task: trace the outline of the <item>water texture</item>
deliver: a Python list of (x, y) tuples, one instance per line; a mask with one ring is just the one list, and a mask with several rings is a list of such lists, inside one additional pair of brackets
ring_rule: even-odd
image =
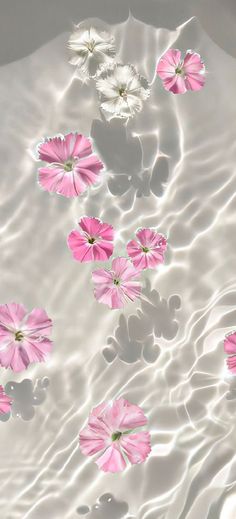
[[(1, 271), (0, 298), (2, 303), (13, 301), (24, 303), (28, 309), (42, 305), (53, 320), (54, 350), (48, 362), (30, 367), (27, 372), (19, 375), (1, 370), (1, 380), (14, 402), (12, 415), (0, 423), (1, 494), (0, 501), (1, 519), (77, 519), (235, 519), (236, 515), (236, 383), (226, 370), (222, 342), (225, 334), (234, 329), (236, 320), (235, 227), (236, 152), (235, 135), (236, 106), (235, 102), (236, 60), (212, 40), (196, 18), (187, 19), (176, 28), (157, 28), (130, 17), (125, 22), (108, 26), (101, 21), (96, 21), (114, 34), (120, 60), (133, 64), (152, 84), (151, 98), (144, 104), (144, 110), (126, 125), (121, 120), (105, 121), (100, 112), (94, 84), (81, 85), (69, 64), (65, 46), (70, 32), (64, 32), (54, 37), (25, 57), (1, 66), (0, 100), (1, 106), (0, 175), (1, 247), (0, 263)], [(121, 254), (139, 226), (155, 227), (169, 238), (165, 265), (155, 271), (142, 274), (144, 288), (141, 301), (126, 305), (124, 311), (112, 311), (94, 300), (90, 266), (74, 262), (66, 245), (66, 237), (83, 214), (100, 217), (117, 229), (117, 253)], [(140, 405), (148, 417), (152, 441), (152, 452), (145, 464), (130, 467), (122, 474), (111, 475), (100, 472), (92, 460), (81, 455), (78, 444), (79, 430), (84, 426), (90, 409), (99, 403), (120, 396)], [(92, 135), (94, 146), (107, 166), (101, 184), (82, 197), (72, 200), (43, 192), (37, 184), (37, 167), (30, 152), (41, 138), (70, 130)], [(185, 50), (191, 47), (202, 55), (208, 71), (206, 85), (200, 92), (177, 97), (165, 92), (155, 74), (156, 61), (169, 46)]]

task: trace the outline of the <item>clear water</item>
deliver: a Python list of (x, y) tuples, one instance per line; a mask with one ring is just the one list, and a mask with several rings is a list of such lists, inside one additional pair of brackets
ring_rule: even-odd
[[(24, 375), (1, 371), (1, 383), (8, 384), (18, 397), (15, 416), (0, 424), (1, 491), (0, 496), (1, 519), (74, 519), (81, 517), (92, 519), (236, 519), (235, 453), (236, 441), (236, 383), (226, 372), (222, 344), (223, 336), (235, 327), (236, 284), (235, 269), (235, 170), (236, 156), (235, 133), (236, 109), (235, 99), (236, 59), (211, 40), (196, 18), (187, 21), (175, 30), (154, 27), (129, 17), (126, 22), (108, 27), (114, 34), (121, 61), (133, 63), (152, 83), (152, 93), (142, 112), (125, 127), (123, 121), (115, 120), (108, 124), (101, 116), (93, 83), (82, 86), (74, 76), (74, 69), (68, 64), (65, 46), (69, 33), (63, 32), (25, 57), (2, 66), (0, 91), (1, 107), (1, 256), (1, 302), (21, 301), (29, 308), (44, 306), (54, 322), (54, 349), (49, 363), (32, 366)], [(157, 271), (143, 275), (144, 290), (141, 302), (128, 305), (124, 312), (112, 311), (96, 302), (92, 294), (91, 265), (80, 265), (73, 261), (66, 245), (66, 237), (83, 214), (98, 216), (118, 229), (117, 253), (121, 255), (126, 243), (139, 225), (156, 227), (168, 236), (169, 246), (166, 264)], [(121, 395), (142, 406), (148, 416), (153, 448), (150, 458), (143, 465), (128, 468), (123, 474), (109, 475), (99, 472), (92, 460), (81, 455), (78, 445), (78, 433), (86, 421), (90, 409), (98, 403)], [(36, 168), (29, 151), (41, 137), (70, 130), (92, 135), (97, 150), (107, 165), (102, 184), (78, 200), (69, 200), (43, 192), (36, 183)], [(200, 93), (173, 97), (164, 91), (155, 76), (156, 60), (169, 45), (182, 49), (193, 48), (203, 56), (208, 72), (206, 86)]]

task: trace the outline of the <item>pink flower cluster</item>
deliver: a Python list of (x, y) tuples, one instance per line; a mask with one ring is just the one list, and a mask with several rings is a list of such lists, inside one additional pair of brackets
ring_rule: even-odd
[[(141, 291), (140, 274), (141, 270), (149, 268), (154, 269), (158, 265), (164, 262), (164, 255), (167, 245), (166, 238), (152, 229), (144, 228), (136, 232), (136, 240), (131, 240), (127, 245), (127, 251), (129, 258), (121, 257), (114, 258), (110, 269), (101, 268), (92, 272), (92, 277), (95, 287), (94, 291), (95, 297), (98, 301), (107, 305), (113, 309), (122, 308), (126, 301), (133, 301), (140, 296)], [(68, 246), (72, 253), (74, 258), (81, 263), (95, 261), (106, 261), (112, 256), (114, 248), (113, 242), (114, 238), (114, 230), (112, 226), (99, 220), (98, 218), (85, 216), (80, 220), (79, 225), (80, 229), (73, 230), (68, 237)]]

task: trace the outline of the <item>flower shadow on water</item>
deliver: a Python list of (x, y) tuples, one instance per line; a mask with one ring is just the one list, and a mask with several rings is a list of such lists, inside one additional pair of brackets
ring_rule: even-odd
[(49, 380), (46, 376), (42, 379), (37, 379), (37, 380), (34, 386), (33, 383), (30, 379), (25, 379), (21, 382), (17, 383), (18, 382), (11, 381), (6, 384), (5, 389), (6, 394), (11, 397), (12, 401), (11, 413), (4, 415), (0, 415), (0, 421), (7, 421), (10, 417), (11, 414), (14, 417), (20, 417), (26, 421), (30, 420), (34, 417), (35, 413), (35, 407), (40, 405), (46, 400), (47, 389), (49, 385)]
[(118, 326), (115, 331), (114, 337), (109, 337), (107, 341), (108, 346), (103, 349), (103, 355), (106, 361), (110, 364), (118, 356), (121, 361), (128, 363), (134, 363), (143, 358), (147, 363), (154, 363), (157, 359), (160, 353), (160, 347), (156, 342), (156, 338), (163, 338), (170, 341), (176, 337), (179, 326), (175, 315), (181, 306), (181, 298), (177, 295), (172, 295), (167, 299), (161, 298), (158, 292), (151, 289), (150, 281), (147, 281), (141, 301), (141, 308), (134, 314), (127, 318), (122, 314), (120, 317)]
[(85, 515), (90, 514), (86, 517), (89, 519), (124, 519), (122, 518), (129, 519), (134, 519), (136, 518), (127, 515), (129, 508), (126, 502), (117, 501), (112, 494), (106, 493), (100, 497), (95, 505), (93, 505), (91, 509), (87, 505), (79, 506), (77, 509), (77, 513), (80, 515)]
[(92, 127), (91, 134), (96, 143), (96, 148), (102, 159), (105, 163), (109, 174), (108, 187), (111, 193), (116, 196), (122, 196), (132, 189), (137, 197), (154, 195), (160, 198), (163, 194), (165, 185), (169, 177), (169, 165), (167, 157), (161, 155), (157, 157), (152, 168), (148, 169), (144, 169), (142, 164), (143, 160), (143, 153), (140, 139), (136, 136), (128, 135), (128, 130), (122, 121), (118, 119), (113, 119), (110, 122), (95, 120)]

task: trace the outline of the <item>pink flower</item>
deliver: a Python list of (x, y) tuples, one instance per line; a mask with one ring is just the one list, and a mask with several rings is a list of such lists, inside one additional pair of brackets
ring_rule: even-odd
[(97, 459), (96, 463), (100, 469), (106, 472), (119, 472), (125, 469), (127, 457), (131, 464), (136, 464), (144, 462), (151, 450), (150, 439), (150, 433), (142, 431), (138, 432), (132, 430), (147, 424), (147, 419), (140, 407), (132, 404), (123, 398), (120, 398), (110, 403), (105, 402), (94, 408), (90, 414), (87, 425), (80, 433), (79, 437), (81, 450), (84, 455), (91, 456), (101, 451), (101, 456)]
[(9, 413), (11, 407), (11, 403), (12, 403), (10, 398), (6, 395), (2, 386), (0, 384), (0, 414), (1, 414)]
[(68, 246), (72, 252), (75, 259), (80, 262), (101, 261), (107, 261), (113, 252), (113, 247), (114, 231), (112, 226), (99, 220), (98, 218), (85, 216), (80, 220), (79, 225), (82, 231), (74, 230), (68, 235)]
[(163, 235), (159, 234), (153, 230), (148, 228), (144, 228), (139, 230), (136, 234), (137, 240), (131, 240), (127, 245), (127, 251), (136, 269), (140, 269), (141, 270), (149, 268), (153, 269), (159, 264), (164, 262), (164, 253), (166, 249), (167, 245), (167, 240)]
[(161, 58), (157, 67), (157, 73), (162, 80), (165, 89), (174, 93), (175, 94), (182, 94), (189, 90), (195, 91), (199, 90), (204, 86), (205, 80), (205, 67), (199, 54), (192, 51), (188, 50), (183, 61), (181, 59), (181, 52), (177, 49), (169, 49)]
[(112, 260), (112, 270), (103, 269), (99, 269), (93, 272), (92, 276), (95, 286), (95, 296), (98, 301), (108, 305), (111, 309), (122, 308), (127, 300), (133, 301), (141, 294), (141, 287), (139, 279), (139, 271), (137, 271), (129, 260), (125, 258), (118, 257)]
[(47, 166), (39, 169), (39, 182), (42, 188), (50, 192), (55, 192), (67, 197), (73, 197), (78, 196), (86, 190), (87, 186), (95, 184), (97, 182), (100, 171), (103, 167), (102, 163), (96, 155), (92, 154), (92, 149), (90, 140), (82, 135), (75, 133), (71, 133), (64, 136), (51, 138), (40, 144), (38, 150), (40, 160), (47, 162)]
[(227, 359), (227, 363), (228, 367), (232, 374), (236, 374), (236, 332), (233, 332), (228, 335), (226, 335), (224, 342), (224, 352), (230, 355)]
[(48, 337), (51, 333), (52, 323), (43, 309), (37, 308), (28, 313), (22, 304), (11, 303), (0, 305), (0, 365), (6, 368), (10, 368), (16, 372), (26, 369), (30, 363), (44, 361), (47, 354), (51, 351), (52, 343)]

